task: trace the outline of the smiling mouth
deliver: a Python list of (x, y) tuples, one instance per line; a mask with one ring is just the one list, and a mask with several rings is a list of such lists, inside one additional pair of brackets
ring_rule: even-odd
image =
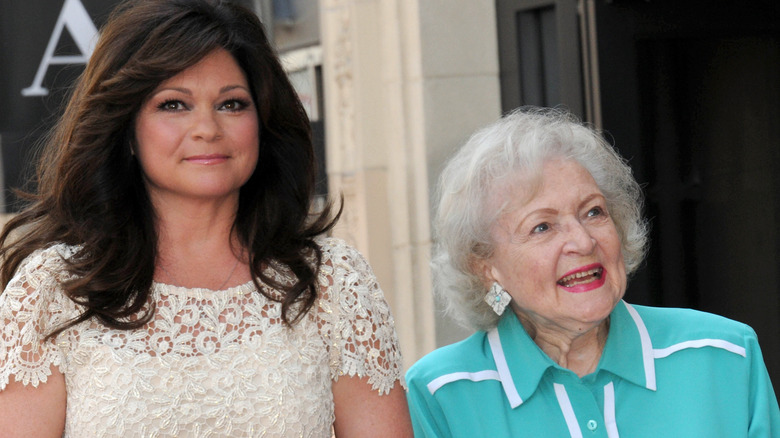
[(227, 155), (217, 154), (205, 154), (185, 158), (185, 161), (193, 163), (208, 164), (213, 164), (220, 163), (225, 161), (229, 158)]
[(597, 281), (601, 279), (603, 274), (603, 267), (599, 267), (575, 273), (561, 278), (557, 283), (562, 286), (568, 288)]

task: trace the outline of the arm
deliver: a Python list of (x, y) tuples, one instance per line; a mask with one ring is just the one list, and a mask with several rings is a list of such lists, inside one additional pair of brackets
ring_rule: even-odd
[(755, 332), (751, 329), (747, 338), (748, 354), (751, 361), (750, 386), (750, 396), (749, 405), (751, 415), (748, 436), (752, 438), (780, 436), (780, 411), (776, 397), (760, 348)]
[(45, 383), (41, 383), (36, 387), (19, 382), (11, 381), (0, 393), (0, 431), (3, 431), (2, 436), (7, 438), (38, 437), (61, 437), (64, 430), (66, 406), (66, 396), (64, 376), (52, 365), (51, 374)]
[(16, 274), (0, 295), (0, 437), (61, 437), (64, 430), (66, 411), (66, 392), (65, 379), (58, 366), (63, 361), (53, 339), (45, 340), (46, 327), (56, 326), (59, 322), (50, 310), (50, 300), (56, 280), (47, 264), (53, 261), (53, 257), (46, 257), (41, 253), (37, 253), (18, 267)]
[(338, 380), (333, 382), (332, 388), (335, 406), (335, 433), (337, 438), (364, 437), (368, 436), (375, 437), (401, 438), (413, 436), (404, 390), (398, 381), (387, 395), (379, 395), (378, 391), (372, 389), (366, 378), (342, 376)]
[(400, 349), (389, 306), (368, 263), (356, 250), (336, 241), (326, 245), (326, 266), (321, 284), (333, 283), (332, 287), (324, 288), (322, 297), (323, 315), (327, 317), (323, 331), (332, 343), (330, 349), (332, 390), (335, 407), (335, 430), (337, 438), (366, 437), (413, 437), (403, 384), (403, 368)]

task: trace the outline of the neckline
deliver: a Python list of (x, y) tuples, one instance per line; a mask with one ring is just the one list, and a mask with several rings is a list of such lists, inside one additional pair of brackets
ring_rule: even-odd
[(255, 290), (254, 282), (250, 280), (242, 284), (222, 289), (215, 290), (208, 288), (190, 288), (182, 286), (174, 285), (159, 281), (153, 279), (152, 284), (152, 289), (160, 292), (166, 295), (182, 295), (193, 296), (214, 295), (236, 293), (240, 295)]

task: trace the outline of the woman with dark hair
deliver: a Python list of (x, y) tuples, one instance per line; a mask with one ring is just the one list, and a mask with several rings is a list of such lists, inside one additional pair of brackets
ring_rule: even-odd
[(328, 207), (313, 214), (314, 160), (308, 119), (253, 12), (220, 0), (147, 0), (127, 2), (111, 16), (57, 126), (49, 137), (38, 169), (38, 188), (28, 207), (7, 224), (0, 237), (4, 291), (0, 297), (0, 426), (3, 436), (329, 436), (411, 436), (411, 431), (402, 384), (400, 353), (390, 311), (370, 267), (358, 252), (337, 239), (319, 237), (330, 230), (337, 218)]

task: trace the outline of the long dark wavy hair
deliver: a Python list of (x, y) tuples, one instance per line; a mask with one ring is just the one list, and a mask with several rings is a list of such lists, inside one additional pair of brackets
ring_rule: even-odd
[[(7, 285), (22, 261), (37, 249), (61, 242), (79, 248), (67, 261), (68, 279), (62, 286), (68, 297), (85, 308), (80, 317), (51, 334), (93, 317), (105, 325), (117, 329), (135, 329), (147, 323), (153, 316), (153, 305), (137, 319), (149, 298), (158, 253), (155, 214), (143, 181), (140, 165), (130, 151), (134, 136), (134, 119), (146, 97), (163, 81), (192, 66), (216, 48), (229, 51), (246, 74), (257, 110), (260, 126), (259, 156), (255, 172), (240, 190), (239, 205), (232, 231), (249, 253), (249, 265), (257, 290), (268, 298), (282, 303), (283, 322), (293, 324), (311, 309), (317, 296), (316, 278), (322, 252), (313, 238), (331, 229), (341, 213), (332, 214), (330, 203), (317, 213), (311, 213), (316, 171), (309, 120), (254, 12), (222, 0), (136, 0), (118, 6), (105, 25), (90, 61), (76, 84), (61, 119), (49, 135), (37, 171), (37, 191), (28, 195), (29, 205), (8, 223), (0, 235), (0, 253), (3, 288)], [(263, 272), (272, 261), (295, 275), (295, 282), (281, 284)], [(284, 293), (269, 292), (261, 283)]]

